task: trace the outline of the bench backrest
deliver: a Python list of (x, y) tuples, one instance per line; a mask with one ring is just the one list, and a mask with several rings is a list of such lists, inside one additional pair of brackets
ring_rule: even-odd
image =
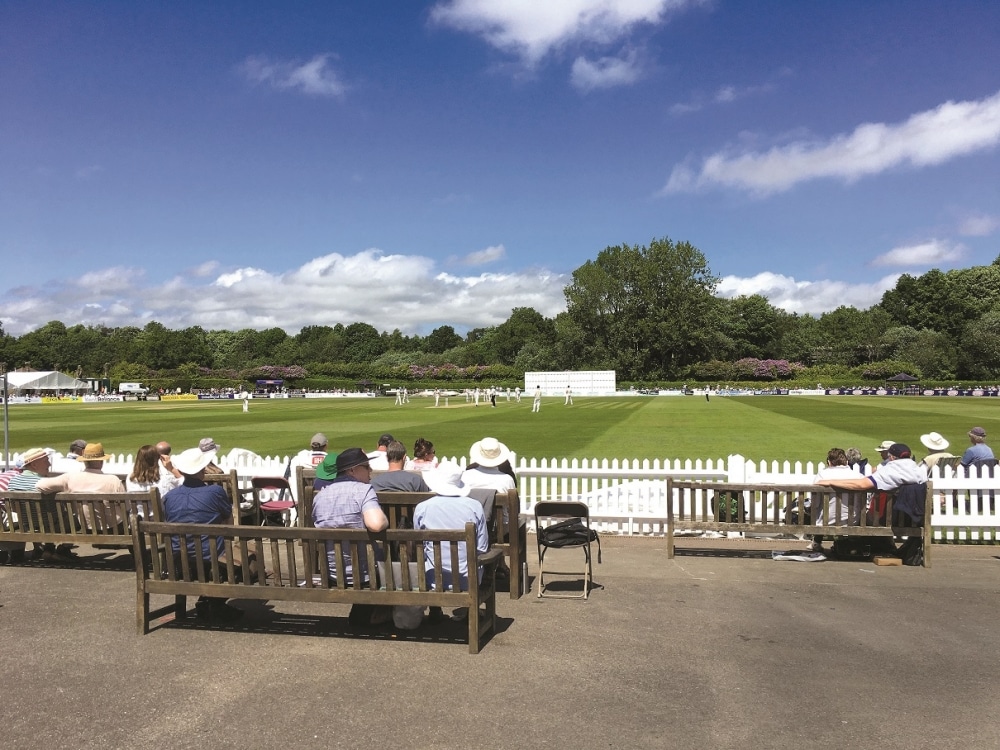
[(17, 523), (8, 523), (9, 528), (0, 529), (0, 538), (30, 538), (36, 541), (55, 541), (69, 536), (86, 541), (86, 537), (101, 537), (100, 541), (108, 541), (106, 537), (117, 537), (116, 541), (124, 541), (130, 537), (130, 520), (133, 515), (154, 516), (159, 503), (159, 491), (154, 488), (147, 492), (107, 493), (53, 493), (6, 491), (0, 492), (0, 500), (9, 515)]
[[(737, 523), (759, 525), (813, 525), (791, 518), (789, 511), (796, 510), (798, 519), (803, 519), (807, 501), (815, 514), (817, 508), (829, 508), (834, 497), (841, 500), (832, 508), (836, 515), (827, 520), (825, 525), (872, 527), (886, 528), (891, 526), (894, 493), (890, 492), (883, 512), (871, 518), (867, 512), (868, 492), (843, 490), (827, 486), (815, 485), (736, 484), (673, 480), (668, 478), (668, 512), (674, 522), (717, 523)], [(929, 482), (925, 494), (926, 519), (930, 517), (932, 490)]]
[[(353, 529), (261, 527), (166, 523), (141, 519), (132, 530), (138, 580), (164, 581), (189, 581), (207, 585), (224, 584), (258, 588), (287, 590), (283, 598), (297, 598), (287, 592), (336, 589), (383, 594), (387, 591), (430, 591), (424, 572), (423, 543), (431, 544), (435, 580), (441, 581), (447, 557), (452, 570), (459, 570), (458, 543), (465, 543), (469, 571), (479, 566), (475, 527), (471, 523), (459, 530), (391, 530), (375, 533)], [(349, 544), (354, 569), (362, 559), (367, 561), (369, 570), (381, 569), (378, 583), (373, 575), (366, 584), (357, 575), (349, 585), (342, 575), (338, 580), (331, 579), (326, 561), (328, 545), (339, 559)], [(195, 549), (201, 549), (201, 539), (208, 538), (209, 559), (181, 554), (151, 555), (150, 550), (171, 549), (174, 536), (180, 549), (186, 549), (188, 540), (193, 540)], [(238, 560), (250, 560), (251, 552), (257, 556), (252, 570), (269, 570), (269, 575), (248, 575), (240, 571)], [(382, 562), (390, 549), (399, 549), (399, 560), (389, 564)], [(469, 575), (470, 587), (477, 588), (476, 575)], [(217, 544), (221, 539), (225, 553), (219, 554)], [(192, 593), (210, 593), (210, 588)], [(253, 598), (267, 598), (259, 592)]]

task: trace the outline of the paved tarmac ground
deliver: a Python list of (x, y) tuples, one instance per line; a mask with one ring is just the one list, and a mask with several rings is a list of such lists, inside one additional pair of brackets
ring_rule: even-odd
[(390, 626), (362, 636), (348, 631), (345, 605), (235, 602), (249, 612), (236, 626), (211, 628), (194, 620), (167, 624), (142, 637), (135, 632), (135, 581), (127, 555), (80, 547), (81, 565), (59, 568), (39, 562), (0, 566), (0, 665), (4, 679), (0, 717), (6, 748), (408, 748), (889, 748), (999, 748), (997, 626), (1000, 621), (1000, 547), (934, 546), (934, 568), (879, 567), (863, 562), (774, 562), (763, 547), (803, 548), (802, 542), (753, 543), (740, 540), (682, 540), (677, 558), (668, 561), (663, 539), (604, 538), (603, 564), (595, 566), (597, 587), (588, 602), (499, 596), (500, 631), (477, 656), (467, 653), (464, 624), (425, 625), (413, 635), (396, 635)]

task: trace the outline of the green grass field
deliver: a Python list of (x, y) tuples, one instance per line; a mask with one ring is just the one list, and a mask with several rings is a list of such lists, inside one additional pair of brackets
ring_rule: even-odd
[(885, 438), (909, 443), (919, 457), (924, 454), (918, 436), (933, 429), (952, 441), (952, 452), (959, 453), (969, 444), (965, 433), (978, 424), (1000, 440), (1000, 399), (935, 397), (841, 397), (803, 396), (713, 397), (710, 403), (697, 397), (651, 397), (575, 398), (574, 406), (564, 407), (561, 398), (544, 399), (541, 412), (532, 415), (530, 397), (517, 404), (500, 398), (496, 409), (452, 398), (449, 407), (434, 408), (432, 399), (416, 398), (406, 406), (395, 406), (393, 399), (254, 400), (245, 415), (239, 401), (165, 402), (98, 404), (16, 405), (9, 408), (10, 449), (15, 453), (40, 444), (64, 451), (74, 438), (103, 443), (107, 451), (133, 454), (140, 445), (166, 439), (179, 450), (196, 444), (201, 437), (212, 436), (224, 450), (239, 446), (263, 455), (289, 455), (304, 448), (313, 432), (324, 431), (336, 451), (353, 445), (373, 450), (379, 433), (390, 432), (411, 449), (417, 436), (433, 440), (439, 456), (464, 455), (472, 443), (486, 435), (497, 437), (525, 458), (720, 458), (736, 452), (752, 459), (816, 461), (824, 458), (828, 448), (858, 446), (866, 456)]

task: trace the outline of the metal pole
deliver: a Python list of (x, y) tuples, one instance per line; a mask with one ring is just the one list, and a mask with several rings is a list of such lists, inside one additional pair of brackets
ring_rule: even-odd
[(6, 363), (0, 363), (0, 370), (2, 370), (3, 406), (4, 447), (4, 471), (10, 470), (9, 435), (8, 400), (8, 380), (6, 368)]

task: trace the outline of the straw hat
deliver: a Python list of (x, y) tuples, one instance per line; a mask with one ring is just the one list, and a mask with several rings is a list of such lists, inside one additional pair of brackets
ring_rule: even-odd
[(76, 460), (85, 462), (90, 461), (105, 461), (110, 459), (111, 457), (105, 454), (102, 443), (87, 443), (81, 455), (77, 456)]
[(892, 440), (884, 440), (880, 445), (875, 448), (876, 451), (880, 452), (888, 452), (889, 448), (896, 442)]

